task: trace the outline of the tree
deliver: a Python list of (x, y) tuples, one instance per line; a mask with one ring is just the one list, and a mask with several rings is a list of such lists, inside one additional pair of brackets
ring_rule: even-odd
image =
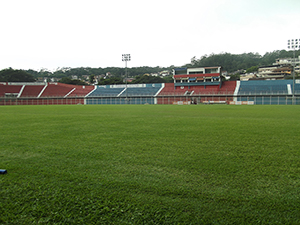
[(240, 74), (236, 73), (236, 74), (230, 76), (230, 81), (240, 80)]
[(165, 83), (165, 80), (162, 78), (156, 76), (141, 75), (139, 76), (138, 76), (131, 82), (135, 84), (142, 83)]
[(113, 77), (106, 79), (102, 78), (99, 80), (98, 85), (103, 85), (118, 84), (123, 84), (123, 82), (122, 78), (114, 77)]
[(67, 77), (64, 77), (58, 81), (61, 83), (76, 85), (86, 85), (86, 84), (85, 82), (80, 80), (74, 79), (73, 80)]
[(5, 69), (1, 71), (0, 72), (0, 81), (3, 82), (34, 82), (35, 80), (35, 78), (30, 74), (22, 70), (15, 70), (11, 68), (7, 68), (9, 69)]
[[(225, 52), (218, 54), (213, 53), (209, 55), (204, 55), (199, 58), (195, 56), (191, 58), (191, 63), (185, 65), (181, 65), (181, 67), (198, 67), (221, 66), (223, 67), (223, 71), (230, 73), (243, 69), (252, 68), (250, 71), (255, 67), (271, 65), (279, 58), (288, 58), (293, 57), (293, 51), (279, 50), (265, 53), (262, 57), (259, 53), (252, 53), (254, 52), (239, 54), (233, 54)], [(106, 75), (108, 72), (113, 77), (119, 78), (118, 80), (102, 79), (100, 84), (105, 84), (124, 83), (120, 80), (125, 77), (125, 68), (114, 67), (98, 68), (83, 67), (73, 68), (66, 67), (64, 68), (59, 68), (54, 72), (43, 69), (38, 72), (31, 70), (25, 71), (36, 77), (45, 77), (49, 78), (54, 77), (59, 78), (76, 76), (79, 78), (83, 78), (83, 76), (87, 76), (91, 78), (90, 76)], [(158, 73), (165, 70), (171, 71), (176, 66), (172, 65), (169, 67), (151, 67), (147, 66), (127, 68), (129, 78), (135, 78), (136, 82), (141, 82), (142, 78), (146, 82), (156, 82), (161, 82), (163, 81), (158, 81), (152, 78), (147, 79), (141, 77), (142, 75)], [(296, 57), (300, 56), (300, 50), (295, 51)], [(172, 82), (172, 78), (164, 78), (168, 82)]]
[(225, 53), (217, 54), (212, 53), (210, 56), (205, 55), (203, 56), (199, 59), (197, 60), (194, 56), (191, 60), (191, 63), (192, 67), (196, 67), (215, 66), (222, 66), (224, 70), (228, 71), (229, 72), (233, 72), (242, 69), (250, 68), (250, 67), (259, 65), (259, 64), (261, 60), (261, 56), (257, 53), (246, 53), (238, 55), (238, 54)]
[(173, 83), (174, 81), (173, 76), (171, 75), (169, 76), (167, 76), (163, 78), (165, 83)]
[(246, 73), (252, 73), (258, 71), (258, 66), (253, 66), (249, 68), (246, 70)]
[(90, 84), (93, 84), (95, 79), (95, 75), (91, 75), (90, 74), (89, 79)]

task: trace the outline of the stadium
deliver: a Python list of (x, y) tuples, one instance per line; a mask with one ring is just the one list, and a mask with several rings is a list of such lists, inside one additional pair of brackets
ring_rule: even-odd
[(0, 224), (199, 224), (299, 224), (300, 157), (298, 136), (300, 115), (299, 110), (299, 81), (285, 80), (223, 81), (219, 67), (192, 68), (179, 68), (174, 71), (174, 83), (81, 86), (58, 83), (0, 83), (0, 136), (1, 140), (0, 167), (6, 174), (0, 174)]
[(95, 85), (91, 86), (62, 84), (53, 82), (47, 83), (26, 83), (0, 82), (0, 105), (31, 105), (74, 104), (179, 104), (232, 104), (283, 105), (300, 104), (300, 80), (267, 80), (231, 81), (225, 81), (221, 74), (221, 67), (214, 67), (190, 68), (178, 68), (173, 71), (173, 83), (134, 84), (110, 85)]

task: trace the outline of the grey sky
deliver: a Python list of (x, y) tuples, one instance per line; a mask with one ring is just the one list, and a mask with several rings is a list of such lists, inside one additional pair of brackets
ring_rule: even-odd
[(123, 67), (122, 53), (131, 54), (132, 61), (127, 63), (129, 67), (144, 66), (180, 66), (189, 62), (192, 57), (200, 58), (204, 54), (227, 52), (236, 54), (252, 52), (263, 54), (268, 51), (287, 49), (287, 39), (300, 38), (300, 0), (287, 0), (283, 1), (273, 0), (190, 0), (183, 1), (159, 0), (144, 1), (140, 0), (71, 0), (0, 0), (1, 13), (0, 18), (1, 31), (0, 42), (0, 69), (11, 67), (18, 69), (34, 69), (39, 70), (40, 68), (55, 69), (59, 67), (108, 67), (112, 66)]

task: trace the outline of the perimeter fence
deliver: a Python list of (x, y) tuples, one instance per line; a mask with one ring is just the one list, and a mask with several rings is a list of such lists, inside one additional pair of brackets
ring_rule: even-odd
[(112, 104), (116, 105), (129, 104), (230, 104), (233, 102), (251, 102), (252, 104), (263, 105), (290, 105), (295, 104), (300, 105), (300, 94), (296, 95), (293, 97), (284, 93), (256, 93), (246, 94), (248, 93), (237, 94), (209, 93), (211, 94), (194, 95), (196, 94), (182, 95), (175, 94), (152, 96), (143, 95), (139, 96), (134, 95), (134, 96), (129, 95), (125, 97), (111, 96), (107, 95), (105, 96), (83, 97), (58, 97), (28, 98), (22, 98), (13, 96), (0, 98), (0, 105), (52, 105), (85, 104), (89, 105), (102, 104)]
[(18, 98), (10, 97), (6, 97), (4, 98), (0, 98), (0, 105), (67, 105), (84, 104), (84, 98), (66, 98), (62, 97), (44, 98)]

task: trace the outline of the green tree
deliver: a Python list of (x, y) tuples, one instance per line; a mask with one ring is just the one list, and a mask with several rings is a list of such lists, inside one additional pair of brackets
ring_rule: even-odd
[(229, 72), (233, 72), (241, 69), (245, 69), (250, 67), (259, 65), (261, 58), (261, 56), (257, 53), (246, 53), (238, 55), (238, 54), (225, 53), (217, 54), (212, 53), (212, 54), (208, 56), (206, 55), (202, 56), (198, 61), (194, 56), (191, 60), (191, 64), (186, 65), (189, 66), (195, 67), (216, 66), (222, 66), (224, 70), (228, 71)]
[(142, 75), (140, 75), (136, 77), (136, 78), (131, 82), (135, 84), (142, 83), (165, 83), (165, 80), (162, 78), (154, 76)]
[(163, 84), (164, 83), (173, 83), (174, 81), (173, 76), (171, 75), (169, 76), (167, 76), (163, 78), (164, 80)]
[(95, 79), (95, 75), (90, 75), (89, 77), (89, 81), (92, 85), (94, 83)]
[(236, 73), (236, 74), (230, 76), (230, 81), (240, 80), (240, 74)]
[(246, 73), (251, 73), (259, 71), (258, 70), (258, 66), (253, 66), (249, 68), (246, 70)]
[(1, 71), (0, 72), (0, 81), (3, 82), (34, 82), (35, 80), (35, 78), (30, 74), (22, 70), (15, 70), (11, 68), (7, 68), (9, 69), (5, 69)]
[(99, 80), (98, 85), (103, 85), (118, 84), (122, 84), (124, 83), (122, 79), (123, 78), (114, 77), (113, 77), (106, 79), (102, 78)]
[(61, 83), (76, 85), (87, 85), (84, 81), (75, 79), (71, 79), (68, 77), (64, 77), (58, 81)]

